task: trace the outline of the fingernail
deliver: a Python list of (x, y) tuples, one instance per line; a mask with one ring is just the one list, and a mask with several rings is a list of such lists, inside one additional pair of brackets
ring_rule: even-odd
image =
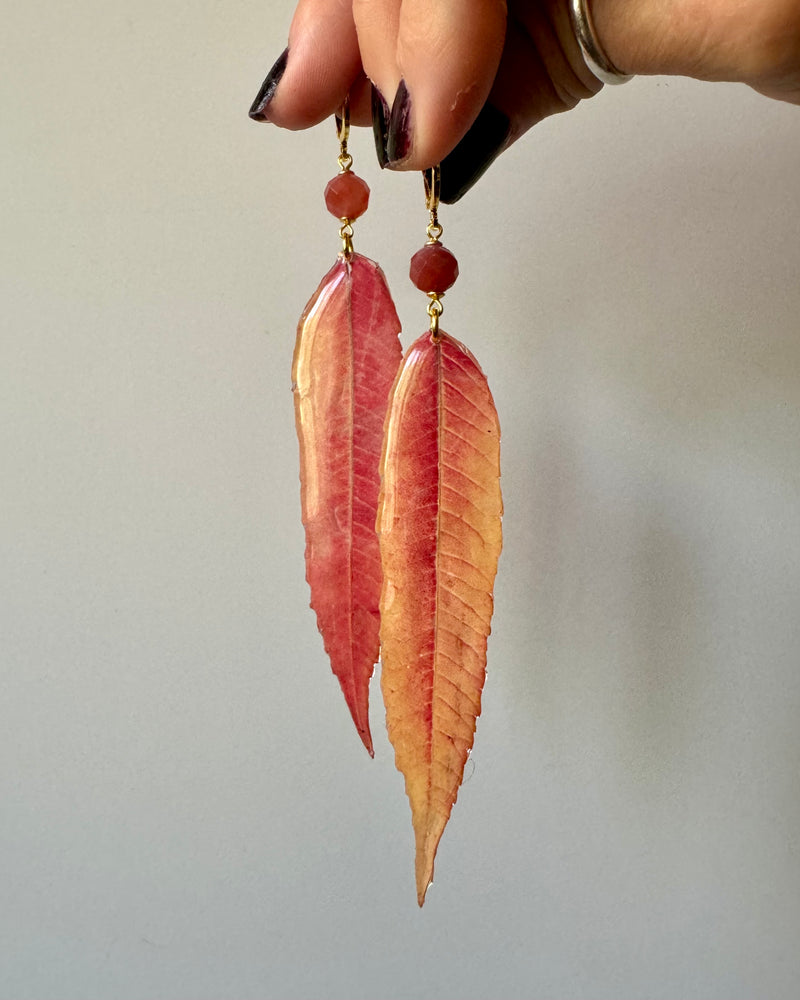
[(273, 97), (286, 68), (288, 53), (288, 46), (279, 57), (269, 72), (262, 85), (249, 111), (250, 119), (261, 122), (268, 122), (267, 109)]
[(376, 152), (379, 164), (382, 170), (387, 164), (388, 160), (387, 146), (390, 110), (387, 102), (377, 88), (372, 84), (371, 95), (373, 130)]
[(449, 204), (456, 202), (473, 186), (505, 147), (510, 133), (510, 122), (507, 116), (492, 105), (486, 104), (482, 109), (472, 126), (454, 149), (445, 157), (440, 166), (440, 201)]
[(411, 104), (410, 97), (405, 82), (401, 79), (391, 110), (388, 129), (387, 142), (387, 162), (391, 164), (397, 163), (407, 157), (411, 148), (410, 119)]

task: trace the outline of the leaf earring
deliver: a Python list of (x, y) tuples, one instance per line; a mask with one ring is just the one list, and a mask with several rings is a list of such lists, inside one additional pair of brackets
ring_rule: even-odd
[(381, 267), (353, 250), (353, 222), (367, 209), (369, 186), (351, 170), (353, 159), (348, 151), (349, 111), (347, 100), (336, 118), (340, 172), (325, 187), (326, 207), (341, 223), (342, 250), (305, 309), (299, 323), (292, 372), (297, 434), (299, 439), (302, 516), (306, 537), (306, 574), (319, 630), (358, 733), (370, 755), (374, 754), (368, 719), (369, 683), (379, 655), (379, 604), (382, 580), (379, 548), (375, 527), (379, 487), (379, 467), (384, 421), (391, 388), (403, 355), (399, 340), (400, 323)]
[(384, 581), (381, 599), (381, 681), (389, 735), (410, 803), (416, 846), (416, 887), (420, 907), (432, 878), (435, 854), (463, 778), (466, 761), (472, 747), (486, 669), (486, 649), (493, 607), (493, 587), (502, 541), (498, 418), (486, 379), (471, 351), (439, 328), (443, 294), (456, 281), (458, 266), (455, 257), (440, 242), (442, 228), (438, 221), (439, 167), (426, 172), (426, 206), (430, 213), (427, 244), (411, 258), (411, 279), (429, 297), (430, 328), (408, 349), (395, 383), (385, 429), (378, 524)]

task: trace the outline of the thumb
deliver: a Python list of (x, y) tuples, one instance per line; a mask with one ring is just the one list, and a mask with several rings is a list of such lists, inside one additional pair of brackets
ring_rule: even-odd
[[(506, 0), (471, 0), (466, 4), (461, 0), (402, 0), (397, 24), (396, 67), (401, 80), (392, 91), (394, 98), (386, 126), (386, 157), (389, 166), (405, 169), (422, 169), (438, 163), (462, 138), (486, 101), (499, 66), (506, 29)], [(359, 25), (359, 38), (365, 67), (369, 65), (370, 57)], [(380, 90), (381, 82), (376, 79), (375, 84)]]

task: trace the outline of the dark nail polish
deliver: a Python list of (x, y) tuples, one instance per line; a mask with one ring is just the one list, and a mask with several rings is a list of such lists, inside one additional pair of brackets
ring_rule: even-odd
[(249, 111), (250, 118), (256, 121), (263, 122), (269, 121), (266, 111), (286, 68), (288, 53), (288, 46), (279, 57), (269, 72), (262, 85)]
[(387, 162), (393, 164), (403, 160), (408, 156), (411, 148), (410, 118), (411, 106), (410, 97), (405, 82), (401, 79), (392, 107), (389, 122), (387, 141)]
[(387, 146), (390, 110), (388, 104), (376, 87), (372, 84), (371, 95), (373, 130), (376, 152), (379, 164), (382, 170), (387, 164), (388, 160)]
[(440, 166), (441, 175), (440, 200), (448, 205), (458, 201), (478, 180), (505, 147), (510, 133), (510, 122), (507, 116), (492, 105), (487, 104), (482, 109), (472, 126), (454, 149), (445, 157)]

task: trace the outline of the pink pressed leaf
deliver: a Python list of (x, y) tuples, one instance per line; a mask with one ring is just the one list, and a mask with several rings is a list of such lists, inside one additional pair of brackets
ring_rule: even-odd
[(390, 390), (402, 357), (398, 334), (401, 327), (382, 272), (375, 263), (359, 254), (339, 259), (323, 280), (300, 319), (293, 363), (293, 386), (300, 457), (302, 516), (306, 534), (306, 571), (311, 590), (311, 602), (326, 649), (362, 741), (372, 756), (373, 750), (368, 717), (368, 687), (379, 653), (379, 602), (381, 586), (381, 566), (375, 523), (379, 485), (379, 467), (383, 426)]
[(378, 521), (384, 578), (381, 601), (382, 685), (389, 734), (410, 802), (416, 845), (416, 884), (420, 907), (432, 877), (435, 853), (457, 795), (480, 711), (493, 602), (493, 587), (502, 540), (502, 503), (499, 481), (499, 426), (491, 394), (480, 367), (465, 347), (444, 333), (437, 342), (425, 333), (409, 349), (395, 385), (386, 430), (382, 466), (382, 487)]

